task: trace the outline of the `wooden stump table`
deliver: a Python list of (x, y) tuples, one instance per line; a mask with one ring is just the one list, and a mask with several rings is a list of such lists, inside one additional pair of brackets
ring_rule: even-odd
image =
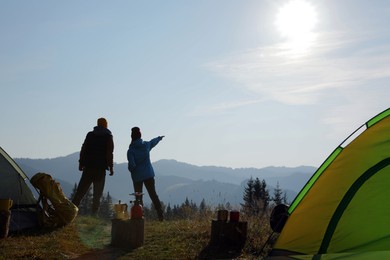
[(224, 222), (226, 221), (212, 220), (211, 232), (210, 245), (214, 246), (225, 247), (238, 248), (242, 248), (246, 242), (247, 232), (247, 222), (238, 221), (236, 222)]
[(144, 219), (128, 219), (124, 220), (120, 219), (112, 219), (111, 240), (111, 245), (117, 247), (129, 249), (134, 249), (143, 246), (144, 242)]

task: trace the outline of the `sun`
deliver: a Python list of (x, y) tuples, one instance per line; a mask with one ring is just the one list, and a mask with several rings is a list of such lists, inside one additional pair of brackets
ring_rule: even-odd
[(282, 37), (286, 38), (289, 43), (291, 48), (307, 48), (313, 38), (313, 31), (318, 21), (316, 9), (315, 10), (314, 6), (307, 1), (303, 0), (291, 0), (284, 5), (285, 6), (280, 7), (276, 17), (275, 24)]
[(282, 36), (289, 38), (295, 38), (304, 36), (309, 33), (311, 33), (315, 26), (317, 22), (317, 13), (315, 9), (309, 2), (302, 0), (292, 0), (280, 8), (276, 18), (276, 22), (275, 23), (278, 29)]

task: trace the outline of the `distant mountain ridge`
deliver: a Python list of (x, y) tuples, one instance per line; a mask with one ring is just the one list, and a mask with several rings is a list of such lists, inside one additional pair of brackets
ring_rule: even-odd
[[(224, 204), (228, 202), (233, 205), (237, 205), (242, 202), (243, 192), (249, 178), (257, 178), (265, 180), (272, 196), (274, 187), (278, 184), (286, 193), (289, 200), (292, 200), (314, 172), (317, 168), (308, 166), (303, 166), (291, 168), (287, 167), (267, 167), (259, 169), (253, 168), (239, 168), (235, 169), (226, 167), (208, 166), (197, 166), (173, 160), (164, 160), (155, 161), (153, 165), (156, 175), (156, 187), (160, 198), (165, 204), (178, 205), (184, 202), (186, 198), (198, 204), (203, 199), (210, 205), (215, 206), (219, 204)], [(30, 177), (39, 172), (44, 172), (49, 174), (59, 182), (65, 194), (69, 196), (75, 183), (79, 182), (81, 173), (78, 169), (78, 163), (79, 153), (74, 153), (67, 156), (50, 159), (39, 159), (17, 158), (15, 160), (26, 173)], [(105, 193), (108, 191), (112, 197), (116, 200), (128, 201), (132, 199), (129, 195), (133, 190), (131, 178), (127, 168), (127, 163), (114, 164), (114, 176), (106, 176), (106, 182)], [(150, 203), (149, 196), (145, 195), (145, 203)]]
[(170, 175), (181, 176), (185, 175), (185, 177), (194, 180), (215, 180), (229, 183), (238, 184), (251, 176), (260, 179), (269, 178), (271, 174), (274, 177), (287, 177), (295, 173), (302, 174), (313, 174), (316, 168), (308, 166), (303, 166), (291, 168), (285, 167), (274, 167), (272, 166), (259, 169), (255, 168), (234, 168), (211, 166), (197, 166), (173, 160), (168, 160), (164, 159), (153, 163), (155, 169), (158, 169), (161, 175)]

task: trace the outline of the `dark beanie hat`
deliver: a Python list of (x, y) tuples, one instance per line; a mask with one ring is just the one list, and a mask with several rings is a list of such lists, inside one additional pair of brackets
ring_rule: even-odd
[(141, 134), (140, 129), (139, 127), (133, 127), (131, 130), (131, 138), (134, 140), (140, 139), (141, 138)]

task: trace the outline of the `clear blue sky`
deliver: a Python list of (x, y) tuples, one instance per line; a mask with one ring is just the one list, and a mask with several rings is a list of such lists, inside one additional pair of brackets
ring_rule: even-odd
[[(20, 1), (0, 1), (0, 102), (1, 112), (0, 144), (12, 157), (51, 158), (63, 156), (79, 151), (86, 135), (96, 124), (97, 117), (106, 117), (115, 142), (114, 160), (118, 163), (125, 162), (131, 127), (139, 126), (146, 140), (163, 134), (167, 137), (152, 151), (152, 161), (172, 159), (197, 165), (210, 165), (234, 167), (298, 166), (302, 165), (319, 166), (334, 149), (340, 143), (354, 130), (376, 114), (390, 106), (390, 3), (386, 0), (326, 0), (306, 1), (297, 9), (285, 8), (290, 1), (277, 0), (251, 1), (225, 0), (169, 1)], [(296, 20), (304, 17), (314, 17), (292, 27)], [(295, 20), (289, 21), (291, 15)]]

